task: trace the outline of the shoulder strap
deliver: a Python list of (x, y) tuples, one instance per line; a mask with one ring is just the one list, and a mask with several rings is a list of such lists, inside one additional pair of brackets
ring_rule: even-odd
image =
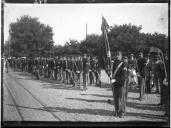
[(113, 75), (114, 78), (116, 74), (119, 69), (123, 63), (122, 61), (117, 67), (115, 70), (114, 74)]

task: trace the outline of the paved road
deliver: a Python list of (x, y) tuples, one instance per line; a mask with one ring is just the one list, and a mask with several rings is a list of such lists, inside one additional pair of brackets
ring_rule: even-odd
[(66, 121), (86, 121), (101, 122), (105, 121), (109, 122), (126, 121), (155, 121), (153, 122), (162, 121), (167, 121), (167, 118), (163, 116), (164, 114), (164, 108), (157, 105), (160, 100), (160, 95), (156, 94), (146, 94), (146, 100), (141, 102), (138, 99), (139, 95), (136, 90), (129, 92), (126, 111), (128, 115), (123, 118), (118, 118), (113, 116), (114, 110), (114, 105), (107, 103), (108, 98), (112, 100), (112, 92), (110, 88), (103, 88), (90, 86), (85, 94), (81, 94), (80, 90), (72, 87), (71, 85), (65, 85), (56, 81), (45, 79), (38, 80), (32, 75), (26, 72), (17, 72), (10, 69), (9, 73), (4, 73), (3, 79), (4, 99), (3, 105), (4, 115), (3, 117), (4, 121)]

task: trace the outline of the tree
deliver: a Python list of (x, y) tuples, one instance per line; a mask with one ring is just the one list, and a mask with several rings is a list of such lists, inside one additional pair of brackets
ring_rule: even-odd
[(10, 52), (10, 42), (9, 41), (5, 41), (4, 48), (3, 47), (4, 56), (9, 56)]
[(80, 49), (82, 52), (92, 54), (97, 56), (97, 54), (98, 56), (102, 46), (102, 37), (100, 35), (92, 34), (90, 36), (89, 34), (85, 40), (81, 41), (80, 48)]
[(63, 51), (63, 53), (68, 54), (80, 54), (81, 53), (80, 50), (80, 44), (77, 40), (73, 39), (70, 39), (69, 42), (67, 41), (64, 46)]
[(27, 15), (23, 15), (25, 16), (21, 16), (16, 22), (10, 24), (10, 28), (9, 33), (11, 38), (10, 39), (12, 49), (15, 51), (15, 55), (13, 56), (19, 56), (18, 52), (19, 53), (23, 52), (29, 54), (32, 50), (33, 54), (40, 49), (51, 49), (53, 46), (53, 34), (52, 29), (49, 25), (45, 25), (39, 22), (38, 19), (39, 18), (31, 18), (31, 17)]
[(126, 53), (132, 52), (134, 51), (135, 53), (135, 48), (136, 50), (139, 44), (140, 44), (139, 40), (140, 36), (140, 31), (142, 28), (141, 26), (137, 26), (129, 24), (126, 24), (122, 25), (118, 25), (112, 26), (109, 33), (108, 34), (109, 38), (109, 42), (113, 53), (117, 50), (120, 50), (125, 52)]

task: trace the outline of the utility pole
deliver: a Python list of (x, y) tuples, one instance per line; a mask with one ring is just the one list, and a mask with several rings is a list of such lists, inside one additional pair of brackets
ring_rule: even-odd
[(86, 24), (86, 40), (87, 38), (87, 22)]
[(8, 46), (9, 50), (8, 48), (9, 54), (8, 52), (8, 57), (10, 57), (10, 42), (8, 40)]

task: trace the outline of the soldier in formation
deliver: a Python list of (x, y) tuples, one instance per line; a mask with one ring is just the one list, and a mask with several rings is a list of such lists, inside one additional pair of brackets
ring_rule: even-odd
[(137, 71), (138, 77), (138, 81), (140, 88), (140, 98), (139, 96), (140, 101), (144, 100), (145, 98), (145, 85), (146, 81), (145, 83), (146, 79), (146, 73), (145, 75), (146, 71), (146, 60), (143, 56), (143, 54), (141, 51), (139, 54), (139, 57), (137, 61), (137, 69), (138, 73)]
[(52, 79), (50, 80), (55, 80), (68, 84), (73, 85), (71, 86), (85, 90), (89, 89), (88, 88), (88, 85), (92, 85), (97, 86), (98, 83), (98, 86), (100, 82), (99, 72), (98, 61), (96, 57), (91, 57), (85, 54), (83, 56), (79, 55), (75, 56), (68, 56), (46, 57), (30, 57), (26, 58), (22, 57), (14, 58), (14, 57), (10, 59), (9, 58), (10, 66), (14, 68), (15, 71), (20, 71), (18, 70), (25, 71), (31, 73), (35, 75), (36, 79), (45, 78)]
[[(115, 102), (115, 116), (123, 117), (126, 113), (126, 105), (127, 97), (129, 89), (129, 84), (137, 84), (140, 86), (139, 90), (140, 95), (139, 100), (145, 99), (145, 93), (151, 93), (155, 87), (156, 93), (161, 94), (161, 99), (160, 104), (165, 106), (166, 110), (166, 116), (170, 111), (168, 101), (169, 87), (166, 74), (164, 68), (164, 63), (160, 56), (151, 56), (149, 53), (146, 59), (141, 51), (138, 58), (132, 54), (130, 54), (130, 58), (126, 57), (122, 57), (122, 52), (117, 52), (113, 65), (111, 82), (112, 84), (113, 97)], [(101, 82), (100, 75), (101, 68), (98, 60), (96, 56), (90, 56), (86, 54), (82, 55), (77, 55), (70, 56), (66, 55), (53, 57), (39, 57), (17, 58), (11, 57), (8, 61), (10, 66), (16, 71), (23, 71), (31, 73), (36, 76), (37, 79), (45, 78), (58, 81), (68, 85), (72, 85), (74, 88), (78, 88), (84, 92), (88, 89), (88, 85), (96, 86), (100, 86)], [(168, 68), (168, 60), (166, 56), (165, 63), (165, 67)], [(165, 70), (169, 72), (169, 69)], [(136, 80), (135, 77), (139, 77)]]

